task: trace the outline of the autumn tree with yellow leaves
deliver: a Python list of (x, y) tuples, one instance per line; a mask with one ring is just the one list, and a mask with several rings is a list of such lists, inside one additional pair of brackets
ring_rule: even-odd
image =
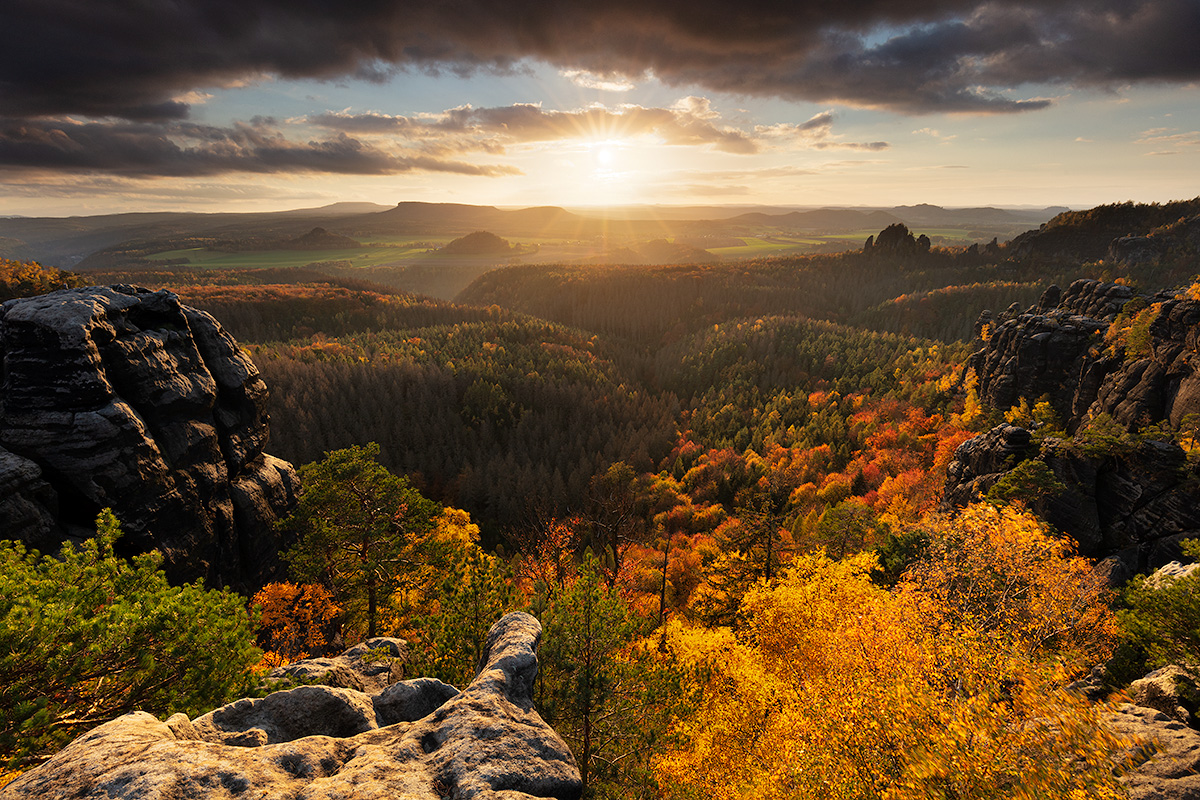
[(672, 655), (691, 670), (696, 711), (677, 725), (678, 746), (655, 760), (659, 780), (672, 796), (723, 798), (961, 798), (1121, 797), (1113, 766), (1124, 758), (1125, 744), (1104, 728), (1100, 709), (1062, 688), (1071, 670), (1111, 646), (1112, 621), (1096, 582), (1082, 580), (1087, 566), (1026, 513), (981, 506), (968, 509), (958, 519), (928, 519), (929, 551), (892, 590), (881, 588), (869, 579), (876, 557), (866, 552), (836, 562), (820, 552), (801, 556), (774, 586), (762, 583), (744, 597), (745, 628), (739, 631), (694, 629), (672, 622), (665, 639)]

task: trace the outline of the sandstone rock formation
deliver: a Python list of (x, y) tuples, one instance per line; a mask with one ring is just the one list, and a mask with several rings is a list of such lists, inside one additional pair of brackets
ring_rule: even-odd
[(542, 628), (529, 614), (515, 613), (503, 617), (489, 632), (483, 662), (473, 683), (419, 720), (407, 721), (387, 695), (397, 692), (430, 704), (450, 688), (433, 681), (397, 684), (375, 697), (353, 690), (308, 686), (226, 706), (194, 721), (179, 714), (162, 723), (145, 713), (130, 714), (106, 724), (77, 739), (49, 761), (0, 790), (0, 800), (115, 798), (150, 800), (253, 797), (265, 800), (312, 800), (353, 798), (357, 800), (469, 798), (508, 800), (543, 798), (574, 800), (581, 792), (580, 774), (570, 751), (532, 706), (532, 688), (537, 669), (535, 650)]
[(942, 504), (943, 510), (962, 507), (982, 496), (997, 482), (1027, 458), (1043, 460), (1066, 490), (1029, 502), (1030, 508), (1078, 543), (1080, 553), (1096, 559), (1115, 558), (1110, 568), (1114, 584), (1181, 557), (1180, 540), (1200, 536), (1200, 496), (1194, 488), (1200, 475), (1177, 445), (1153, 440), (1139, 442), (1099, 455), (1088, 455), (1073, 441), (1049, 438), (1037, 443), (1026, 429), (1004, 424), (961, 444), (949, 466)]
[(1159, 304), (1159, 310), (1149, 329), (1149, 353), (1129, 355), (1119, 343), (1110, 346), (1103, 341), (1106, 330), (1135, 293), (1129, 286), (1078, 279), (1064, 293), (1051, 286), (1038, 304), (1022, 313), (1010, 311), (990, 322), (989, 338), (969, 362), (977, 375), (980, 398), (995, 408), (1008, 409), (1022, 397), (1034, 400), (1046, 397), (1072, 433), (1089, 414), (1107, 413), (1127, 428), (1166, 421), (1177, 427), (1188, 414), (1200, 412), (1200, 301), (1175, 298), (1168, 294), (1142, 298), (1138, 302)]
[(1112, 320), (1134, 294), (1128, 286), (1081, 280), (1073, 283), (1064, 293), (1051, 286), (1037, 305), (1024, 312), (1011, 308), (990, 324), (987, 340), (969, 363), (977, 375), (979, 397), (993, 407), (1007, 410), (1023, 396), (1032, 399), (1048, 397), (1053, 407), (1064, 420), (1076, 419), (1085, 414), (1096, 397), (1104, 377), (1119, 363), (1103, 355), (1097, 347)]
[[(1149, 328), (1149, 353), (1130, 357), (1121, 345), (1104, 342), (1105, 331), (1134, 295), (1130, 287), (1080, 279), (1063, 292), (1052, 286), (1035, 306), (1023, 312), (1016, 308), (986, 320), (989, 336), (969, 363), (977, 374), (980, 398), (996, 409), (1009, 409), (1023, 397), (1033, 402), (1047, 398), (1070, 434), (1079, 431), (1087, 420), (1106, 414), (1127, 431), (1159, 423), (1178, 428), (1188, 415), (1200, 413), (1200, 302), (1164, 296), (1141, 299), (1160, 306)], [(1079, 542), (1081, 553), (1096, 558), (1116, 556), (1119, 563), (1114, 581), (1178, 558), (1178, 541), (1200, 534), (1200, 495), (1194, 488), (1200, 475), (1181, 449), (1171, 442), (1130, 439), (1118, 446), (1090, 450), (1075, 440), (1050, 438), (1036, 442), (1030, 431), (1004, 424), (961, 445), (949, 470), (942, 507), (960, 507), (981, 495), (1026, 458), (1044, 460), (1067, 491), (1036, 501), (1033, 509)]]
[(1197, 680), (1189, 671), (1177, 665), (1168, 665), (1132, 682), (1126, 691), (1130, 699), (1135, 705), (1156, 710), (1176, 721), (1193, 727), (1193, 715), (1199, 695), (1197, 689)]
[(211, 585), (250, 586), (260, 582), (277, 563), (277, 542), (271, 526), (294, 505), (297, 480), (291, 465), (262, 452), (267, 439), (266, 387), (250, 359), (210, 315), (182, 305), (171, 292), (117, 286), (73, 289), (5, 302), (0, 309), (0, 511), (6, 521), (4, 537), (17, 537), (44, 552), (54, 552), (64, 539), (90, 535), (97, 511), (112, 506), (126, 532), (117, 549), (125, 554), (160, 549), (168, 576), (176, 582), (204, 577)]
[(1145, 742), (1152, 742), (1157, 755), (1121, 778), (1133, 800), (1200, 800), (1200, 733), (1156, 710), (1127, 703), (1108, 717), (1109, 725), (1120, 735)]
[[(275, 680), (290, 680), (306, 683), (317, 683), (328, 686), (352, 689), (374, 695), (382, 691), (394, 682), (395, 667), (398, 662), (401, 667), (408, 656), (407, 642), (402, 639), (386, 637), (376, 637), (351, 647), (338, 656), (308, 658), (274, 669), (268, 674), (268, 678)], [(373, 653), (381, 654), (384, 658), (372, 658)]]

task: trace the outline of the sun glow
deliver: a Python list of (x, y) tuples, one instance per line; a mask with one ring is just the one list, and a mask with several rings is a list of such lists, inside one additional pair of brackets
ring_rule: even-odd
[(588, 145), (597, 173), (614, 170), (620, 166), (623, 160), (622, 156), (631, 148), (632, 143), (624, 140), (616, 139), (604, 139), (590, 142)]

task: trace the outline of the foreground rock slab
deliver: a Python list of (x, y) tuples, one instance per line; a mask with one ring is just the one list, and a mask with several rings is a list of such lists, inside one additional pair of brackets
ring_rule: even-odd
[[(498, 620), (489, 633), (482, 667), (471, 685), (420, 720), (380, 726), (380, 713), (372, 717), (372, 697), (352, 690), (310, 686), (227, 707), (274, 698), (271, 707), (291, 706), (290, 714), (301, 713), (307, 694), (316, 700), (305, 728), (317, 730), (327, 717), (334, 727), (342, 726), (348, 716), (329, 713), (334, 705), (352, 712), (356, 734), (337, 736), (315, 734), (284, 741), (278, 726), (270, 732), (250, 726), (239, 731), (217, 731), (212, 723), (213, 712), (192, 722), (179, 714), (163, 723), (147, 713), (128, 714), (79, 737), (49, 761), (0, 790), (0, 800), (44, 800), (89, 799), (164, 800), (245, 797), (266, 800), (426, 800), (526, 800), (530, 798), (577, 799), (582, 791), (579, 771), (570, 750), (533, 708), (532, 687), (537, 671), (536, 649), (542, 626), (529, 614), (515, 613)], [(410, 691), (429, 696), (437, 690), (415, 685)], [(237, 717), (243, 721), (260, 718), (244, 712)]]
[(1153, 742), (1156, 753), (1154, 757), (1121, 779), (1133, 800), (1200, 800), (1200, 733), (1154, 709), (1128, 704), (1109, 716), (1110, 726), (1119, 734), (1136, 740)]

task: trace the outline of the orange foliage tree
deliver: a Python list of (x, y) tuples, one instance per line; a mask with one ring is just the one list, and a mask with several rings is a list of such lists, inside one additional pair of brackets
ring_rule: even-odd
[(311, 653), (320, 652), (329, 642), (331, 629), (341, 610), (328, 590), (318, 584), (295, 584), (288, 582), (268, 583), (253, 596), (252, 603), (260, 608), (259, 629), (259, 642), (267, 652), (266, 660), (286, 663), (307, 657)]
[[(1113, 768), (1125, 759), (1127, 744), (1105, 728), (1101, 710), (1061, 687), (1077, 654), (1102, 650), (1111, 624), (1109, 613), (1092, 585), (1072, 586), (1076, 563), (1033, 519), (1011, 512), (972, 508), (960, 521), (932, 520), (930, 553), (901, 586), (889, 591), (870, 581), (875, 555), (863, 552), (835, 562), (820, 552), (800, 555), (777, 584), (756, 586), (743, 598), (744, 627), (737, 633), (669, 625), (664, 639), (671, 655), (690, 670), (694, 710), (676, 725), (677, 746), (654, 759), (658, 777), (669, 796), (725, 798), (992, 798), (1112, 798), (1124, 796)], [(1090, 620), (1102, 632), (1089, 637), (1063, 628), (1068, 613)], [(959, 559), (943, 557), (957, 546)]]

